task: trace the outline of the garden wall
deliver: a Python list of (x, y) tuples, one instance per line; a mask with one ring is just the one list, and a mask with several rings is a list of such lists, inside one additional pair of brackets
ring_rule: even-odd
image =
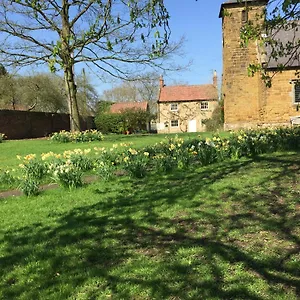
[[(8, 110), (0, 110), (0, 132), (5, 134), (8, 139), (20, 139), (33, 138), (44, 137), (54, 132), (57, 132), (61, 130), (70, 130), (70, 123), (68, 114), (55, 113), (35, 112), (24, 111)], [(85, 119), (81, 118), (81, 125), (83, 130), (95, 128), (93, 117), (88, 117)]]

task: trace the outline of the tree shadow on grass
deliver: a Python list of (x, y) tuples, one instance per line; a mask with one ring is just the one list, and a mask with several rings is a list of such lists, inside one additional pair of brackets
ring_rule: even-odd
[[(57, 215), (55, 225), (48, 226), (40, 223), (6, 232), (2, 245), (4, 254), (0, 259), (1, 289), (3, 299), (16, 299), (20, 297), (28, 299), (101, 299), (107, 297), (123, 299), (267, 299), (278, 297), (293, 299), (300, 297), (299, 250), (299, 208), (297, 204), (297, 195), (300, 160), (297, 155), (264, 157), (254, 161), (248, 160), (224, 163), (190, 171), (176, 172), (167, 176), (150, 176), (142, 180), (132, 180), (120, 182), (125, 188), (112, 196), (95, 186), (94, 193), (100, 198), (98, 203), (73, 209), (64, 215)], [(248, 177), (236, 183), (230, 181), (243, 176), (255, 176), (257, 165), (270, 171), (255, 180), (260, 186), (254, 187)], [(117, 187), (112, 185), (108, 190)]]

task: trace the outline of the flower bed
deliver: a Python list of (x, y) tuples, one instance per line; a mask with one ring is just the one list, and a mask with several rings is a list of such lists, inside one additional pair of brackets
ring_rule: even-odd
[(19, 188), (27, 195), (33, 195), (38, 193), (38, 186), (45, 177), (49, 177), (63, 187), (74, 188), (82, 186), (82, 176), (87, 172), (93, 172), (104, 180), (108, 180), (121, 173), (137, 178), (141, 178), (152, 172), (170, 172), (175, 169), (187, 169), (194, 164), (205, 165), (230, 159), (238, 159), (242, 157), (254, 157), (260, 154), (278, 151), (298, 151), (300, 147), (300, 127), (295, 128), (287, 128), (241, 131), (232, 133), (228, 139), (222, 139), (217, 135), (212, 138), (201, 139), (201, 138), (186, 140), (177, 137), (173, 138), (167, 138), (163, 141), (152, 146), (141, 149), (134, 149), (131, 144), (125, 144), (113, 145), (111, 149), (100, 148), (66, 151), (62, 154), (56, 154), (52, 152), (42, 154), (40, 157), (30, 154), (24, 157), (17, 157), (22, 161), (20, 168), (22, 175)]
[(79, 131), (71, 132), (63, 130), (59, 132), (57, 132), (52, 134), (50, 138), (53, 141), (62, 143), (75, 142), (85, 142), (98, 141), (102, 141), (103, 139), (103, 135), (100, 131), (94, 130)]

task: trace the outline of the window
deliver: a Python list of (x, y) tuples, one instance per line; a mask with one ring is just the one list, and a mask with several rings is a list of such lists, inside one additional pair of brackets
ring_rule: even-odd
[(300, 82), (295, 82), (294, 85), (294, 103), (299, 104), (300, 104)]
[(248, 10), (246, 9), (242, 11), (242, 23), (244, 24), (248, 22)]
[(178, 104), (176, 103), (172, 103), (170, 106), (171, 111), (177, 111), (178, 109)]
[(205, 102), (201, 102), (200, 105), (201, 110), (208, 110), (209, 108), (209, 104), (206, 100)]
[(171, 127), (178, 127), (179, 125), (179, 121), (177, 120), (171, 120)]

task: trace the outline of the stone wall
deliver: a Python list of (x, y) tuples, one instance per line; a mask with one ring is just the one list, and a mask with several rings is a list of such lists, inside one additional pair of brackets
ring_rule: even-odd
[[(69, 114), (48, 113), (40, 112), (17, 111), (15, 110), (0, 110), (0, 133), (4, 133), (8, 139), (16, 139), (35, 138), (49, 136), (49, 134), (63, 130), (70, 130)], [(92, 117), (88, 117), (86, 120), (82, 119), (81, 121), (82, 129), (86, 129), (95, 128), (94, 123)]]
[[(159, 116), (158, 125), (157, 129), (158, 133), (175, 133), (186, 132), (190, 131), (189, 128), (189, 121), (196, 120), (196, 131), (201, 132), (205, 131), (205, 125), (201, 122), (205, 119), (211, 118), (212, 113), (218, 103), (215, 99), (214, 101), (196, 101), (182, 102), (178, 102), (178, 111), (171, 111), (170, 103), (158, 103), (158, 112)], [(201, 110), (200, 102), (208, 102), (209, 104), (208, 110)], [(179, 127), (171, 127), (171, 120), (179, 120)]]
[[(258, 73), (253, 77), (249, 77), (247, 69), (249, 64), (261, 62), (261, 52), (257, 42), (250, 42), (246, 48), (241, 47), (240, 31), (243, 25), (242, 18), (242, 12), (245, 6), (241, 4), (237, 4), (227, 8), (227, 12), (223, 18), (223, 73), (222, 92), (224, 100), (225, 129), (249, 128), (253, 127), (275, 125), (286, 125), (290, 123), (290, 118), (294, 116), (300, 115), (297, 107), (293, 102), (293, 85), (289, 82), (295, 78), (295, 71), (291, 70), (276, 74), (273, 79), (271, 88), (267, 88)], [(249, 5), (248, 19), (256, 22), (261, 23), (263, 14), (264, 4), (256, 4), (252, 6)]]
[[(223, 17), (223, 75), (222, 92), (224, 100), (225, 128), (228, 128), (235, 124), (243, 125), (247, 124), (251, 126), (259, 121), (259, 105), (258, 101), (259, 89), (259, 79), (258, 75), (249, 78), (247, 68), (250, 63), (256, 63), (258, 54), (256, 44), (255, 42), (250, 42), (248, 47), (241, 47), (240, 31), (243, 25), (242, 20), (242, 12), (245, 6), (237, 5), (227, 9), (228, 14)], [(249, 10), (248, 15), (248, 19), (256, 19), (257, 15), (262, 14), (265, 5), (259, 5)]]
[(262, 116), (261, 123), (266, 124), (270, 123), (279, 124), (290, 124), (291, 117), (299, 116), (300, 114), (299, 106), (295, 105), (294, 92), (294, 86), (292, 82), (298, 77), (295, 74), (295, 70), (286, 70), (281, 73), (278, 73), (274, 76), (271, 89), (265, 88), (265, 100), (261, 106)]

